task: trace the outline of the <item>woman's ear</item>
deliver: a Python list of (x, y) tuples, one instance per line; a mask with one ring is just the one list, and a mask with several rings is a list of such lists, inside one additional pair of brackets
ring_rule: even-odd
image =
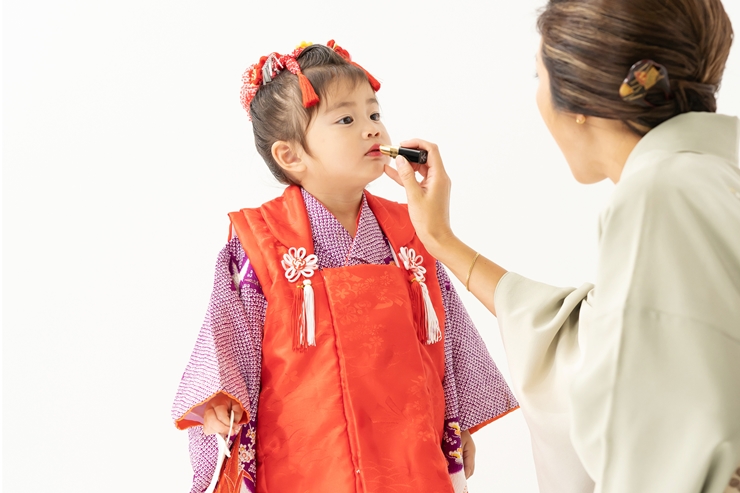
[(306, 169), (306, 165), (303, 158), (304, 154), (303, 150), (300, 144), (283, 141), (276, 141), (271, 148), (272, 157), (281, 168), (292, 176), (298, 178)]

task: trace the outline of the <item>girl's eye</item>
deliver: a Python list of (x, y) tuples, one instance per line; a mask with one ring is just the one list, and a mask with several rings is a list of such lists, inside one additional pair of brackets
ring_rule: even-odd
[(344, 124), (349, 124), (353, 123), (353, 119), (351, 116), (347, 116), (337, 121), (337, 123)]
[(380, 121), (380, 117), (381, 118), (379, 113), (374, 113), (369, 117), (374, 121)]

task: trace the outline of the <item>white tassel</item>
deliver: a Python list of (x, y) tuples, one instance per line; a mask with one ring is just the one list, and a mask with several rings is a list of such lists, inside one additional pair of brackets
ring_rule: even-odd
[[(226, 457), (231, 457), (229, 449), (226, 440), (221, 435), (217, 433), (216, 436), (217, 439), (219, 452), (216, 467), (210, 484), (205, 493), (213, 493), (218, 482), (223, 463)], [(230, 419), (230, 424), (228, 436), (230, 437), (233, 433), (234, 416), (234, 412), (232, 408)]]
[(306, 325), (306, 338), (308, 346), (316, 346), (315, 331), (315, 317), (314, 296), (314, 292), (310, 280), (303, 280), (304, 288), (304, 295), (303, 314), (304, 322)]
[(430, 298), (427, 286), (423, 281), (419, 281), (422, 292), (422, 294), (427, 324), (427, 344), (431, 344), (441, 341), (442, 335), (436, 312)]

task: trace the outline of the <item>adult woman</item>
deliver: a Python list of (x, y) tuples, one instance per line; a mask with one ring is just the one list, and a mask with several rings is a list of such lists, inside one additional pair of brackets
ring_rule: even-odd
[(498, 318), (516, 392), (531, 431), (541, 492), (590, 492), (631, 492), (723, 492), (740, 461), (740, 172), (738, 168), (738, 119), (715, 114), (715, 97), (732, 41), (732, 28), (720, 0), (550, 0), (538, 21), (542, 42), (538, 60), (538, 107), (578, 182), (591, 183), (607, 178), (617, 184), (611, 202), (601, 216), (596, 291), (590, 283), (578, 288), (555, 288), (523, 278), (480, 256), (453, 235), (448, 218), (450, 184), (436, 146), (419, 140), (401, 143), (429, 150), (429, 166), (418, 169), (425, 178), (418, 184), (411, 166), (402, 160), (386, 173), (406, 187), (411, 218), (428, 251), (444, 263)]

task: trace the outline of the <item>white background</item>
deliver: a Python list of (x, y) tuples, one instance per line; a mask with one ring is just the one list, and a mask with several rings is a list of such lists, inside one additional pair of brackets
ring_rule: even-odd
[[(121, 2), (75, 0), (48, 2), (13, 0), (3, 4), (3, 487), (7, 493), (36, 490), (62, 492), (188, 491), (190, 475), (185, 433), (176, 431), (170, 420), (170, 405), (210, 297), (215, 257), (227, 238), (227, 212), (262, 203), (282, 192), (253, 148), (251, 126), (239, 103), (240, 77), (246, 67), (270, 51), (287, 52), (303, 39), (324, 43), (333, 37), (384, 84), (379, 97), (393, 141), (418, 136), (439, 144), (453, 180), (453, 226), (460, 237), (502, 265), (543, 282), (574, 286), (594, 278), (597, 214), (611, 193), (612, 184), (578, 185), (540, 119), (535, 104), (536, 12), (545, 0), (495, 2), (349, 1), (296, 2), (132, 0)], [(476, 433), (477, 465), (470, 492), (536, 492), (528, 432), (519, 411)], [(508, 378), (507, 364), (494, 318), (457, 284), (462, 296), (497, 363)], [(740, 115), (740, 48), (734, 46), (719, 101), (720, 112)], [(376, 194), (403, 201), (403, 191), (385, 177), (370, 187)], [(725, 4), (740, 33), (740, 0), (725, 0)]]

